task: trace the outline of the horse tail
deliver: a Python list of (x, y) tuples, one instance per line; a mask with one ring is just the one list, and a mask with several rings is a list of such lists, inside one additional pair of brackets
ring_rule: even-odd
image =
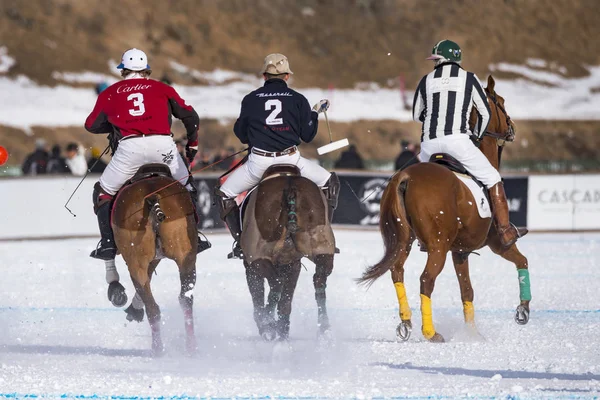
[(410, 240), (411, 230), (408, 220), (404, 201), (404, 197), (407, 186), (409, 175), (404, 172), (399, 172), (390, 182), (384, 192), (380, 204), (380, 220), (379, 224), (385, 250), (383, 258), (376, 264), (367, 268), (361, 277), (357, 280), (359, 284), (365, 284), (369, 286), (377, 279), (393, 267), (400, 258), (403, 245)]
[(295, 247), (295, 235), (299, 230), (298, 221), (296, 211), (297, 193), (296, 188), (291, 177), (288, 177), (288, 186), (283, 193), (283, 212), (287, 214), (286, 233), (284, 241), (284, 247), (291, 248)]
[(159, 199), (158, 195), (154, 194), (146, 200), (146, 204), (149, 209), (150, 220), (152, 221), (152, 225), (155, 231), (159, 224), (163, 222), (166, 217), (163, 211), (160, 206)]

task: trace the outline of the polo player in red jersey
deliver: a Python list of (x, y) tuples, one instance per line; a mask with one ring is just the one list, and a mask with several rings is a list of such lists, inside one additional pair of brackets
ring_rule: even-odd
[[(190, 193), (195, 210), (197, 210), (198, 195), (184, 161), (178, 152), (171, 133), (172, 115), (183, 121), (187, 134), (186, 157), (191, 163), (198, 150), (198, 135), (199, 117), (193, 107), (187, 104), (171, 86), (149, 78), (151, 71), (145, 52), (134, 48), (126, 51), (122, 56), (122, 63), (116, 67), (121, 70), (122, 80), (110, 86), (99, 94), (95, 107), (86, 120), (85, 129), (92, 133), (110, 133), (113, 156), (94, 188), (93, 198), (94, 210), (98, 218), (101, 240), (96, 250), (91, 253), (91, 257), (104, 260), (114, 260), (117, 251), (110, 222), (110, 207), (112, 198), (127, 180), (131, 178), (142, 165), (150, 163), (162, 163), (169, 167), (173, 178), (183, 183)], [(204, 239), (199, 237), (198, 253), (206, 249), (211, 245)]]

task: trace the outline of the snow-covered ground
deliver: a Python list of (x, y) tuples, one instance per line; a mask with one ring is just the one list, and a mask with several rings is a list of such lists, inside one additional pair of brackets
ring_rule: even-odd
[[(512, 80), (497, 80), (496, 89), (506, 100), (507, 110), (513, 119), (529, 120), (536, 119), (564, 120), (579, 119), (597, 120), (600, 115), (597, 111), (600, 105), (600, 66), (589, 66), (589, 76), (570, 80), (564, 77), (565, 68), (542, 60), (532, 59), (525, 65), (502, 63), (490, 66), (490, 71), (501, 71), (515, 74), (520, 78)], [(0, 93), (10, 93), (10, 101), (3, 102), (0, 124), (29, 130), (33, 126), (62, 126), (81, 125), (93, 107), (96, 97), (93, 89), (68, 86), (74, 83), (97, 83), (103, 80), (112, 83), (117, 80), (114, 60), (109, 61), (106, 74), (88, 72), (76, 73), (54, 71), (52, 75), (60, 84), (55, 87), (40, 86), (23, 76), (13, 79), (1, 75), (10, 69), (14, 62), (4, 47), (0, 47)], [(177, 71), (206, 82), (204, 86), (176, 86), (181, 95), (197, 110), (201, 117), (230, 121), (238, 116), (242, 98), (261, 84), (259, 77), (243, 73), (217, 69), (213, 71), (199, 71), (172, 61), (171, 66)], [(312, 104), (323, 98), (328, 98), (333, 102), (328, 116), (332, 121), (349, 122), (359, 120), (388, 120), (411, 121), (410, 110), (405, 109), (399, 90), (395, 88), (384, 88), (372, 83), (359, 85), (367, 89), (339, 89), (305, 88), (300, 90)], [(412, 91), (417, 82), (407, 82), (408, 90), (405, 96), (408, 102), (412, 102)], [(480, 76), (481, 81), (485, 83), (485, 76)]]
[[(153, 289), (163, 312), (163, 333), (168, 353), (158, 360), (149, 356), (150, 329), (147, 323), (127, 323), (122, 310), (113, 308), (106, 298), (103, 263), (87, 257), (97, 241), (90, 239), (54, 241), (0, 242), (0, 398), (33, 398), (128, 399), (134, 396), (163, 399), (248, 397), (257, 398), (439, 398), (471, 396), (477, 398), (597, 398), (600, 393), (600, 234), (531, 234), (520, 241), (520, 249), (529, 257), (533, 298), (530, 324), (519, 327), (513, 320), (513, 311), (518, 302), (517, 275), (512, 265), (486, 250), (471, 259), (477, 325), (483, 338), (472, 335), (462, 324), (462, 309), (457, 282), (450, 262), (439, 277), (432, 297), (434, 322), (449, 343), (435, 345), (424, 341), (420, 333), (419, 280), (426, 255), (414, 250), (407, 265), (406, 280), (409, 301), (413, 309), (414, 336), (406, 343), (397, 342), (394, 335), (398, 319), (394, 289), (388, 276), (381, 279), (367, 292), (352, 282), (368, 263), (376, 261), (383, 250), (378, 232), (337, 231), (339, 254), (327, 289), (335, 342), (324, 347), (316, 341), (316, 310), (311, 277), (314, 267), (307, 261), (293, 303), (290, 353), (282, 353), (258, 339), (241, 262), (224, 260), (231, 241), (228, 235), (212, 235), (213, 248), (199, 257), (195, 309), (196, 334), (201, 348), (197, 357), (183, 356), (183, 319), (178, 304), (178, 273), (173, 263), (163, 261), (153, 279)], [(119, 257), (122, 280), (131, 296), (132, 288), (122, 261)]]

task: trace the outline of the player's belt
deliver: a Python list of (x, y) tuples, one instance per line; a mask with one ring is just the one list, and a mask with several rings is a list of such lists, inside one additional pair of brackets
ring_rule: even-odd
[(154, 136), (171, 136), (172, 138), (173, 134), (172, 133), (166, 134), (154, 133), (152, 134), (148, 134), (130, 135), (126, 136), (121, 139), (121, 141), (127, 140), (133, 138), (147, 137)]
[(287, 155), (291, 155), (295, 154), (298, 150), (297, 146), (292, 146), (280, 152), (269, 152), (261, 150), (254, 148), (251, 149), (252, 153), (260, 156), (269, 157), (278, 157)]

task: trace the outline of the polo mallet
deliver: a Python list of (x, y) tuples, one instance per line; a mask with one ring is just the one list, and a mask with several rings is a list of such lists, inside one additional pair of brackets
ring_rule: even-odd
[(347, 138), (333, 142), (332, 137), (332, 132), (329, 123), (326, 111), (323, 111), (325, 118), (330, 139), (330, 143), (324, 146), (319, 147), (317, 150), (318, 154), (321, 155), (332, 152), (336, 150), (340, 149), (349, 145), (349, 142)]

